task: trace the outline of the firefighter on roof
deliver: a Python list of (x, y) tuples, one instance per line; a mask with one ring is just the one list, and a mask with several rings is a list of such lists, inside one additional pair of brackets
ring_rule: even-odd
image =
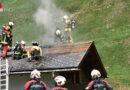
[(48, 90), (47, 86), (46, 85), (43, 81), (40, 81), (40, 76), (41, 78), (40, 72), (36, 69), (32, 71), (30, 75), (30, 78), (31, 80), (27, 82), (24, 86), (24, 90)]
[(58, 42), (58, 40), (61, 42), (63, 42), (63, 35), (60, 29), (58, 28), (57, 27), (54, 33), (54, 41), (57, 42)]
[(26, 53), (25, 46), (26, 42), (22, 40), (21, 43), (17, 42), (16, 43), (13, 49), (14, 52), (13, 59), (18, 59), (16, 60), (26, 57)]
[[(11, 50), (11, 47), (12, 47), (12, 37), (14, 36), (12, 34), (13, 25), (15, 24), (13, 22), (9, 22), (9, 24), (8, 25), (3, 25), (3, 27), (2, 26), (1, 37), (0, 38), (2, 39), (0, 41), (1, 41), (1, 43), (3, 43), (5, 39), (3, 38), (3, 36), (4, 35), (3, 32), (5, 32), (7, 34), (7, 38), (6, 39), (8, 39), (8, 46), (7, 47), (8, 50)], [(4, 40), (3, 40), (4, 39)], [(3, 41), (2, 40), (3, 40)]]
[(31, 49), (27, 52), (28, 58), (29, 61), (36, 60), (41, 60), (42, 58), (42, 50), (39, 45), (39, 43), (35, 41), (36, 42), (32, 42), (32, 46)]
[(113, 90), (109, 83), (107, 81), (103, 80), (102, 81), (101, 75), (99, 71), (95, 69), (94, 68), (91, 72), (92, 79), (93, 79), (88, 85), (85, 90)]
[(54, 80), (56, 85), (54, 88), (50, 89), (52, 90), (68, 90), (68, 89), (64, 87), (64, 86), (66, 82), (66, 78), (62, 76), (57, 76), (57, 78), (56, 76)]

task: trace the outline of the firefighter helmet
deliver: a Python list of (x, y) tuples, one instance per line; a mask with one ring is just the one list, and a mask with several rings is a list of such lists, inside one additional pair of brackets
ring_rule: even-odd
[(35, 46), (39, 46), (39, 43), (36, 41), (35, 41), (31, 43), (33, 44), (31, 45)]
[(91, 74), (92, 78), (101, 77), (101, 74), (99, 70), (93, 69), (91, 72)]
[(32, 71), (30, 75), (30, 77), (31, 79), (36, 78), (40, 78), (41, 76), (40, 77), (40, 72), (36, 69)]
[(61, 86), (65, 85), (66, 79), (65, 77), (61, 76), (56, 76), (58, 77), (54, 77), (56, 78), (54, 79), (56, 84), (59, 86)]
[(12, 26), (15, 24), (13, 22), (9, 22), (9, 25)]
[(61, 31), (58, 27), (56, 30), (56, 35), (60, 35), (61, 33)]
[(26, 43), (26, 42), (22, 40), (21, 43), (21, 44), (25, 45)]

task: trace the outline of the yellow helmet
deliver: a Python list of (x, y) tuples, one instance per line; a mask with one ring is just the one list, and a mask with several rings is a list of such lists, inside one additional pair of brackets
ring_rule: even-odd
[(6, 25), (8, 26), (5, 26), (5, 30), (8, 30), (6, 31), (10, 30), (10, 26)]

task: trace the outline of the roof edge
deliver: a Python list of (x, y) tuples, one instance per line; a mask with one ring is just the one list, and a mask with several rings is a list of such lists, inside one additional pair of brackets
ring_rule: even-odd
[(91, 43), (90, 46), (82, 59), (82, 60), (79, 64), (78, 68), (80, 68), (80, 67), (84, 60), (86, 55), (89, 53), (91, 47), (94, 43), (94, 41), (87, 41)]
[[(57, 69), (53, 70), (55, 69), (49, 70), (38, 70), (42, 73), (47, 73), (56, 72), (60, 72), (73, 71), (79, 71), (81, 69), (75, 68), (70, 68), (66, 69)], [(19, 72), (14, 72), (8, 73), (11, 75), (16, 75), (29, 74), (32, 72), (30, 71), (23, 71)]]

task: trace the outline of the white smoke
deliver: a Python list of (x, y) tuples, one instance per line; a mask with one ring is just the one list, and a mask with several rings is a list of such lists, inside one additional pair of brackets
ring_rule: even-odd
[(46, 44), (53, 44), (54, 42), (54, 40), (53, 33), (56, 28), (57, 27), (63, 30), (64, 29), (63, 18), (64, 15), (67, 15), (65, 11), (64, 11), (59, 8), (57, 8), (53, 1), (55, 0), (41, 0), (41, 1), (40, 5), (41, 4), (38, 9), (36, 13), (34, 15), (35, 20), (37, 24), (43, 26), (43, 30), (45, 30), (45, 33), (42, 37), (43, 43)]

